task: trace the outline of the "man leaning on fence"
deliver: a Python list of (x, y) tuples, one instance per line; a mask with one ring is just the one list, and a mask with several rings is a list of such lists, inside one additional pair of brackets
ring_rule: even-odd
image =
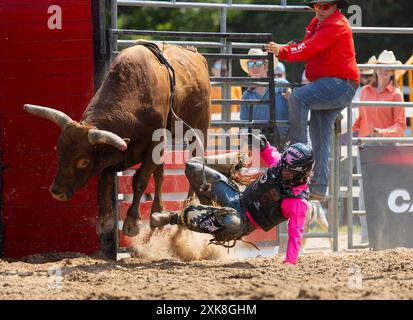
[(337, 117), (344, 108), (350, 106), (359, 82), (359, 77), (355, 55), (353, 35), (348, 21), (339, 9), (348, 7), (348, 1), (307, 0), (304, 2), (313, 8), (315, 16), (307, 27), (305, 36), (303, 41), (294, 41), (282, 47), (273, 42), (267, 44), (266, 49), (281, 60), (288, 61), (305, 61), (306, 75), (310, 83), (294, 91), (289, 98), (290, 143), (300, 142), (308, 143), (307, 131), (308, 125), (308, 114), (311, 109), (311, 116), (309, 128), (315, 159), (314, 175), (309, 186), (311, 199), (324, 200), (327, 192), (329, 171), (328, 173), (328, 164), (332, 127)]
[[(245, 102), (241, 104), (240, 111), (240, 119), (245, 121), (252, 120), (270, 120), (270, 104), (257, 104)], [(288, 121), (288, 103), (287, 98), (290, 93), (290, 89), (286, 87), (277, 87), (274, 89), (275, 97), (275, 105), (273, 106), (275, 115), (277, 121)], [(243, 71), (253, 78), (268, 77), (268, 65), (266, 59), (241, 59), (240, 64)], [(245, 90), (242, 96), (242, 100), (269, 100), (270, 98), (268, 86), (254, 86), (252, 85)], [(286, 123), (277, 125), (277, 129), (280, 135), (279, 137), (279, 141), (273, 141), (269, 132), (264, 129), (263, 133), (268, 135), (271, 142), (279, 147), (283, 146), (287, 140), (288, 126)], [(267, 55), (261, 49), (251, 48), (248, 53), (250, 55)], [(284, 84), (288, 84), (287, 80), (281, 77), (274, 79), (274, 83)], [(275, 59), (274, 63), (277, 66), (279, 60)], [(273, 127), (269, 130), (272, 131)]]

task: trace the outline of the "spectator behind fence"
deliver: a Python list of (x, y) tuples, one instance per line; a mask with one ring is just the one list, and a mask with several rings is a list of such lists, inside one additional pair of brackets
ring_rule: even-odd
[[(399, 137), (403, 136), (406, 125), (405, 109), (402, 107), (359, 107), (359, 115), (353, 126), (353, 131), (359, 132), (359, 137)], [(379, 101), (402, 102), (404, 101), (403, 95), (397, 84), (395, 77), (395, 70), (376, 69), (373, 74), (372, 82), (362, 87), (360, 94), (360, 101)], [(402, 64), (396, 58), (393, 52), (384, 50), (377, 60), (376, 64)], [(361, 242), (364, 243), (368, 242), (368, 233), (366, 216), (360, 217), (361, 229)], [(364, 194), (361, 183), (359, 201), (359, 210), (365, 211)], [(358, 156), (357, 166), (358, 172), (361, 173), (361, 166), (359, 157)]]
[(286, 70), (285, 66), (282, 62), (278, 61), (275, 65), (274, 70), (274, 74), (275, 80), (280, 79), (286, 79)]
[[(353, 101), (359, 101), (360, 99), (360, 94), (362, 87), (363, 87), (371, 83), (372, 79), (373, 79), (374, 69), (361, 69), (359, 72), (360, 77), (360, 81), (359, 86), (353, 99)], [(377, 60), (376, 56), (373, 56), (369, 58), (369, 60), (365, 63), (370, 65), (372, 64), (376, 64)]]
[[(372, 79), (373, 79), (374, 69), (359, 69), (360, 82), (352, 102), (360, 101), (360, 95), (362, 87), (363, 87), (371, 83)], [(347, 144), (348, 135), (347, 130), (347, 111), (343, 109), (342, 114), (342, 144)], [(356, 107), (352, 107), (352, 127), (359, 115), (359, 109)], [(376, 56), (373, 56), (365, 63), (370, 65), (378, 63)]]
[[(359, 107), (359, 115), (353, 126), (353, 131), (359, 132), (359, 137), (398, 137), (403, 136), (406, 125), (405, 111), (403, 107)], [(383, 101), (404, 102), (403, 95), (397, 84), (395, 77), (395, 70), (375, 69), (372, 82), (361, 89), (360, 96), (360, 101)], [(384, 50), (380, 55), (376, 64), (402, 64), (395, 57), (392, 51)]]
[(290, 61), (305, 61), (306, 75), (310, 83), (295, 90), (289, 97), (290, 143), (308, 143), (307, 131), (309, 110), (311, 114), (309, 129), (315, 158), (314, 175), (309, 185), (311, 198), (315, 200), (324, 200), (327, 192), (329, 173), (328, 162), (333, 124), (343, 109), (350, 106), (359, 82), (359, 77), (355, 55), (353, 36), (349, 22), (339, 9), (348, 7), (348, 1), (305, 0), (305, 2), (315, 10), (315, 16), (311, 21), (306, 30), (306, 34), (303, 41), (294, 41), (283, 47), (273, 42), (267, 43), (266, 48), (281, 60)]
[[(250, 120), (250, 108), (253, 107), (251, 120), (270, 120), (270, 113), (269, 104), (256, 104), (242, 103), (240, 111), (240, 120)], [(251, 78), (268, 77), (268, 65), (266, 60), (254, 59), (249, 60), (245, 59), (240, 60), (241, 67)], [(286, 98), (290, 94), (290, 89), (277, 87), (275, 89), (275, 112), (276, 120), (284, 120), (288, 121), (288, 103)], [(243, 93), (242, 98), (244, 100), (270, 100), (268, 86), (251, 86)], [(282, 144), (284, 144), (288, 133), (288, 125), (279, 125), (278, 127)], [(267, 55), (260, 49), (251, 48), (248, 53), (250, 55)], [(288, 84), (289, 82), (282, 78), (275, 78), (274, 83), (283, 83)], [(264, 130), (264, 134), (268, 134), (268, 138), (270, 138), (269, 133)], [(279, 144), (273, 141), (271, 143)], [(274, 63), (278, 63), (278, 59)]]
[[(228, 68), (226, 62), (221, 59), (216, 59), (210, 70), (211, 77), (225, 77), (229, 76)], [(211, 88), (210, 99), (222, 99), (222, 88), (219, 86), (212, 86)], [(231, 99), (235, 99), (240, 100), (242, 95), (242, 90), (240, 86), (231, 86)], [(211, 106), (211, 113), (221, 113), (221, 105), (213, 104)], [(239, 112), (239, 105), (235, 104), (231, 106), (231, 112)]]

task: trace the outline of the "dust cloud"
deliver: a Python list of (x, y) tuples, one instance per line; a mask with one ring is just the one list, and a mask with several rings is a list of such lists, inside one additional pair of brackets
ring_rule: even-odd
[(177, 259), (185, 262), (203, 260), (223, 260), (231, 257), (225, 248), (210, 244), (211, 235), (196, 233), (180, 227), (173, 226), (158, 230), (152, 231), (146, 228), (135, 239), (133, 247), (134, 255), (140, 258), (152, 260), (157, 259)]

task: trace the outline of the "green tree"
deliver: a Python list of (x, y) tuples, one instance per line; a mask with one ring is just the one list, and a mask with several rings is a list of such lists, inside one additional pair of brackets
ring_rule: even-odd
[[(162, 30), (205, 32), (218, 32), (220, 28), (220, 9), (183, 9), (159, 8), (120, 7), (119, 12), (119, 18), (118, 23), (120, 28), (129, 29)], [(305, 31), (305, 27), (314, 15), (310, 12), (284, 12), (274, 11), (270, 12), (258, 11), (242, 11), (229, 9), (227, 15), (227, 32), (271, 32), (275, 41), (282, 44), (296, 38), (301, 39)], [(413, 10), (413, 1), (405, 0), (401, 1), (389, 0), (353, 0), (349, 2), (362, 8), (362, 27), (413, 27), (413, 21), (411, 17)], [(394, 51), (399, 60), (405, 61), (412, 55), (413, 41), (413, 35), (371, 34), (354, 34), (357, 59), (359, 63), (366, 62), (371, 55), (377, 55), (385, 49)], [(266, 0), (233, 0), (233, 3), (242, 4), (280, 4), (282, 1)], [(288, 5), (303, 5), (304, 0), (287, 0)], [(352, 16), (346, 10), (342, 12), (348, 17)], [(199, 2), (213, 2), (207, 0)], [(227, 2), (223, 0), (215, 2)]]

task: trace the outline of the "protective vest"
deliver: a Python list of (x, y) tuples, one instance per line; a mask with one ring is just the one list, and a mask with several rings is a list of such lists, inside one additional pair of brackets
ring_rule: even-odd
[(253, 219), (264, 231), (268, 231), (275, 226), (286, 220), (281, 211), (281, 203), (284, 198), (300, 198), (308, 200), (309, 196), (308, 188), (297, 195), (296, 196), (291, 188), (284, 188), (281, 183), (281, 167), (279, 164), (278, 166), (269, 168), (266, 173), (256, 180), (246, 188), (241, 197), (241, 204), (250, 214)]

